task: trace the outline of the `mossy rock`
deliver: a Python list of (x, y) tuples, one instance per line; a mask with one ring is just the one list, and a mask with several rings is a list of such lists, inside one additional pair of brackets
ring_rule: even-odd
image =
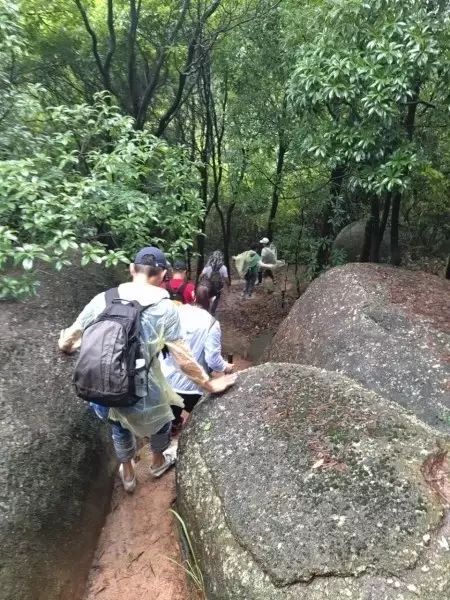
[(450, 597), (450, 523), (448, 509), (448, 442), (438, 438), (436, 432), (407, 414), (404, 410), (340, 375), (306, 366), (268, 363), (241, 373), (237, 386), (221, 397), (207, 398), (196, 410), (181, 440), (177, 480), (179, 509), (187, 524), (205, 579), (208, 600), (318, 600), (329, 599), (380, 600), (440, 600)]
[(370, 389), (410, 410), (425, 422), (450, 435), (450, 281), (426, 273), (373, 264), (349, 264), (342, 267), (332, 269), (312, 283), (306, 292), (297, 301), (275, 335), (266, 354), (266, 360), (306, 364), (343, 373)]
[[(359, 260), (363, 246), (367, 219), (363, 219), (351, 223), (343, 228), (339, 233), (333, 243), (333, 249), (342, 252), (346, 262), (355, 262)], [(380, 245), (380, 261), (388, 261), (390, 256), (390, 228), (387, 227), (384, 233), (383, 239)]]
[(0, 470), (2, 478), (0, 497), (0, 593), (2, 600), (70, 600), (81, 598), (97, 541), (109, 505), (115, 464), (108, 431), (88, 410), (87, 404), (76, 398), (71, 383), (74, 359), (61, 354), (57, 347), (59, 330), (71, 324), (78, 312), (96, 293), (113, 285), (112, 274), (98, 265), (83, 269), (73, 266), (60, 273), (42, 273), (38, 297), (22, 302), (2, 302), (0, 313), (0, 402), (2, 417)]

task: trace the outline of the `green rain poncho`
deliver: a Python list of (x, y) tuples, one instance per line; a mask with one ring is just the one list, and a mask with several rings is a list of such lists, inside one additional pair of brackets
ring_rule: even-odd
[(240, 277), (243, 278), (249, 269), (257, 267), (261, 261), (261, 257), (253, 250), (249, 250), (242, 253), (234, 257), (235, 263), (236, 268)]

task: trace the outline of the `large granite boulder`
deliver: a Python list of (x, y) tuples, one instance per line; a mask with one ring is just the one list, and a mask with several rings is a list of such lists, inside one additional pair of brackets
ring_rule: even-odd
[(395, 401), (412, 411), (422, 420), (446, 432), (450, 432), (450, 281), (423, 273), (370, 264), (350, 264), (330, 271), (315, 281), (295, 304), (273, 339), (268, 356), (269, 360), (307, 364), (344, 373), (385, 397)]
[(268, 363), (241, 373), (238, 384), (222, 397), (208, 398), (198, 406), (182, 438), (177, 473), (178, 508), (187, 525), (205, 581), (207, 600), (417, 600), (442, 600), (450, 597), (450, 537), (448, 465), (448, 442), (436, 440), (436, 432), (401, 409), (341, 375), (306, 366)]
[(2, 302), (0, 310), (0, 405), (1, 409), (0, 508), (0, 593), (2, 600), (72, 600), (81, 597), (96, 541), (109, 504), (114, 464), (108, 433), (87, 410), (87, 405), (74, 396), (71, 383), (74, 360), (60, 354), (57, 347), (59, 329), (70, 324), (81, 307), (97, 292), (111, 285), (110, 274), (97, 269), (68, 269), (59, 274), (40, 274), (42, 283), (38, 297), (24, 302)]
[[(333, 243), (333, 249), (343, 252), (345, 262), (355, 262), (359, 260), (363, 246), (365, 235), (365, 231), (367, 219), (363, 219), (351, 223), (343, 228), (339, 233)], [(386, 228), (380, 247), (380, 261), (388, 261), (390, 256), (390, 228)]]

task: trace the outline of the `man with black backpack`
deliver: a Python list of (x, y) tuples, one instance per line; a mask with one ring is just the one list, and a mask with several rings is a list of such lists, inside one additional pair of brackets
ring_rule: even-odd
[(130, 267), (132, 281), (94, 297), (83, 310), (72, 326), (60, 333), (59, 346), (62, 351), (72, 353), (80, 346), (80, 354), (75, 368), (74, 379), (75, 390), (80, 397), (90, 402), (99, 417), (111, 423), (113, 443), (120, 463), (119, 473), (125, 490), (132, 492), (136, 485), (133, 459), (136, 453), (136, 437), (149, 437), (153, 455), (151, 474), (157, 478), (175, 463), (175, 454), (169, 450), (171, 422), (174, 416), (169, 405), (180, 404), (180, 399), (170, 387), (161, 372), (158, 356), (163, 349), (169, 351), (181, 370), (206, 392), (219, 393), (235, 383), (236, 375), (228, 375), (212, 380), (194, 358), (182, 338), (178, 312), (167, 291), (161, 288), (168, 264), (162, 251), (154, 247), (146, 247), (139, 251)]
[(195, 288), (194, 284), (186, 280), (187, 274), (186, 262), (182, 259), (176, 259), (173, 264), (173, 275), (169, 280), (162, 283), (162, 287), (168, 291), (171, 299), (182, 304), (193, 304), (195, 297)]

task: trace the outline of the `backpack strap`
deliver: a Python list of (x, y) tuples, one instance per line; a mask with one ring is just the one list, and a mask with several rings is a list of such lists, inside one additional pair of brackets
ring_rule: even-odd
[(145, 309), (155, 304), (154, 303), (144, 306), (143, 306), (136, 300), (127, 300), (120, 297), (118, 287), (108, 289), (105, 293), (105, 297), (106, 305), (108, 306), (112, 304), (118, 299), (121, 303), (130, 303), (136, 306), (141, 312)]
[(217, 320), (214, 316), (210, 316), (212, 317), (210, 325), (208, 329), (208, 334), (210, 331), (217, 321)]
[(106, 303), (107, 306), (113, 303), (114, 300), (120, 298), (119, 294), (118, 287), (108, 289), (105, 293), (105, 297)]

